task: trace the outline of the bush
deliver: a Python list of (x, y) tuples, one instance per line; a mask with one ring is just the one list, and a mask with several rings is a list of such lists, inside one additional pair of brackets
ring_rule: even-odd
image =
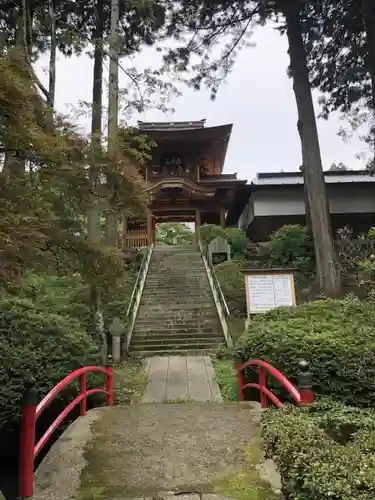
[(237, 228), (223, 228), (223, 227), (211, 224), (204, 224), (199, 229), (199, 236), (204, 246), (206, 246), (213, 240), (217, 237), (221, 237), (226, 240), (231, 246), (231, 250), (232, 256), (236, 254), (244, 255), (246, 251), (247, 247), (247, 238), (245, 233), (241, 230)]
[(298, 361), (303, 358), (310, 361), (314, 378), (314, 391), (320, 396), (330, 396), (345, 403), (360, 406), (371, 406), (375, 404), (375, 318), (372, 303), (358, 300), (323, 300), (307, 303), (294, 308), (279, 308), (253, 318), (246, 333), (241, 337), (237, 345), (237, 355), (243, 359), (258, 358), (264, 359), (283, 372), (288, 377), (295, 382)]
[[(71, 371), (83, 365), (99, 363), (98, 348), (83, 330), (78, 321), (52, 312), (49, 307), (34, 303), (28, 299), (2, 295), (0, 305), (0, 384), (2, 388), (0, 395), (0, 426), (16, 421), (19, 416), (20, 402), (27, 382), (34, 378), (39, 397), (43, 397), (53, 386)], [(71, 401), (72, 391), (63, 391), (61, 398), (65, 401)]]
[(88, 286), (84, 284), (81, 278), (78, 274), (65, 276), (56, 276), (29, 271), (25, 273), (22, 285), (22, 296), (30, 300), (47, 309), (54, 314), (64, 316), (76, 320), (84, 330), (90, 333), (92, 329), (90, 308), (88, 302), (89, 291)]
[(337, 499), (344, 500), (372, 500), (375, 496), (375, 411), (366, 411), (338, 405), (325, 404), (308, 407), (286, 407), (281, 410), (266, 411), (263, 421), (263, 435), (267, 455), (275, 460), (281, 475), (283, 499), (315, 500)]
[(224, 296), (231, 314), (241, 317), (246, 317), (247, 312), (244, 275), (242, 271), (245, 265), (245, 262), (241, 260), (234, 260), (230, 261), (226, 261), (215, 266), (215, 272)]
[(205, 224), (199, 227), (199, 237), (202, 242), (203, 245), (206, 246), (214, 239), (219, 236), (225, 239), (227, 238), (226, 230), (223, 227), (212, 224)]
[(306, 227), (299, 225), (285, 225), (272, 234), (267, 249), (267, 256), (270, 264), (283, 267), (293, 267), (301, 271), (310, 270), (313, 263), (313, 246)]

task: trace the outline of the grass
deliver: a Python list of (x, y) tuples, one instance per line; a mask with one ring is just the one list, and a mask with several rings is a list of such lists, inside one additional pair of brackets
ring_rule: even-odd
[(215, 373), (215, 377), (220, 389), (223, 399), (229, 401), (238, 401), (237, 384), (237, 373), (232, 360), (221, 359), (217, 359), (213, 362)]
[(260, 466), (264, 460), (264, 454), (260, 438), (253, 438), (246, 447), (245, 452), (245, 467), (223, 478), (218, 479), (215, 483), (214, 488), (215, 492), (235, 500), (275, 500), (281, 497), (274, 491), (277, 485), (272, 486), (268, 481), (261, 479), (259, 471)]
[(119, 405), (128, 404), (140, 401), (147, 383), (147, 375), (144, 368), (144, 363), (141, 359), (129, 359), (113, 367), (115, 382), (115, 403)]
[(242, 335), (245, 329), (245, 320), (242, 318), (232, 315), (228, 318), (228, 325), (231, 336), (234, 343), (235, 344)]

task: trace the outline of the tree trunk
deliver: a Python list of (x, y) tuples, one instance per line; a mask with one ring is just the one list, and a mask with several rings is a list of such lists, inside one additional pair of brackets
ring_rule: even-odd
[(338, 296), (341, 291), (341, 284), (340, 275), (336, 266), (334, 245), (322, 165), (317, 128), (307, 66), (300, 19), (300, 4), (291, 1), (283, 3), (282, 10), (286, 18), (292, 78), (298, 113), (298, 118), (303, 142), (304, 162), (304, 177), (308, 198), (315, 251), (318, 282), (321, 289), (329, 297)]
[[(118, 115), (118, 102), (119, 98), (118, 83), (118, 74), (119, 44), (118, 36), (119, 14), (119, 4), (118, 0), (111, 0), (111, 25), (110, 48), (109, 79), (108, 115), (108, 151), (110, 158), (114, 158), (116, 153), (117, 145)], [(110, 211), (107, 219), (106, 232), (106, 238), (108, 245), (117, 246), (118, 242), (118, 218), (115, 214), (111, 213), (111, 207), (109, 207)]]
[(362, 0), (362, 5), (363, 17), (366, 31), (368, 50), (369, 58), (368, 56), (369, 66), (369, 70), (371, 75), (372, 83), (372, 88), (373, 108), (375, 114), (375, 5), (374, 0)]
[[(98, 0), (96, 14), (96, 26), (94, 36), (95, 46), (94, 57), (92, 104), (91, 139), (94, 161), (92, 165), (90, 165), (89, 176), (94, 192), (100, 181), (100, 173), (95, 162), (95, 152), (100, 152), (101, 144), (102, 111), (103, 69), (103, 2)], [(105, 364), (107, 360), (107, 340), (104, 328), (103, 313), (101, 295), (101, 290), (92, 284), (90, 292), (93, 331), (101, 343), (101, 353), (102, 363)], [(88, 211), (87, 216), (87, 221), (88, 241), (95, 246), (101, 242), (101, 226), (99, 201), (95, 200)]]
[(310, 209), (305, 177), (305, 168), (304, 166), (306, 162), (306, 156), (303, 139), (301, 122), (298, 120), (297, 124), (297, 128), (299, 133), (301, 143), (302, 157), (302, 164), (300, 168), (303, 176), (304, 184), (304, 191), (305, 213), (305, 224), (311, 234), (312, 234), (311, 217), (310, 213)]
[(51, 110), (52, 117), (55, 104), (56, 73), (56, 58), (57, 48), (56, 25), (56, 16), (53, 3), (53, 0), (49, 0), (48, 5), (49, 15), (51, 34), (50, 59), (49, 60), (49, 76), (48, 97), (47, 102)]

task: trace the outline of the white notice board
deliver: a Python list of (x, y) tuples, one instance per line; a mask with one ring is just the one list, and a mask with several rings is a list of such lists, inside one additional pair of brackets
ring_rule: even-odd
[(245, 281), (247, 304), (248, 315), (259, 313), (263, 313), (275, 308), (283, 306), (293, 306), (296, 304), (295, 295), (294, 281), (292, 273), (272, 273), (266, 274), (256, 273), (245, 275)]

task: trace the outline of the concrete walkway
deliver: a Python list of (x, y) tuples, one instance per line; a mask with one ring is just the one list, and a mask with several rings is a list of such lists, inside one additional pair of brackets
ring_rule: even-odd
[(166, 356), (164, 357), (155, 357), (149, 358), (147, 362), (148, 382), (143, 399), (143, 403), (159, 403), (183, 401), (214, 402), (222, 402), (220, 390), (215, 378), (214, 370), (210, 356)]

